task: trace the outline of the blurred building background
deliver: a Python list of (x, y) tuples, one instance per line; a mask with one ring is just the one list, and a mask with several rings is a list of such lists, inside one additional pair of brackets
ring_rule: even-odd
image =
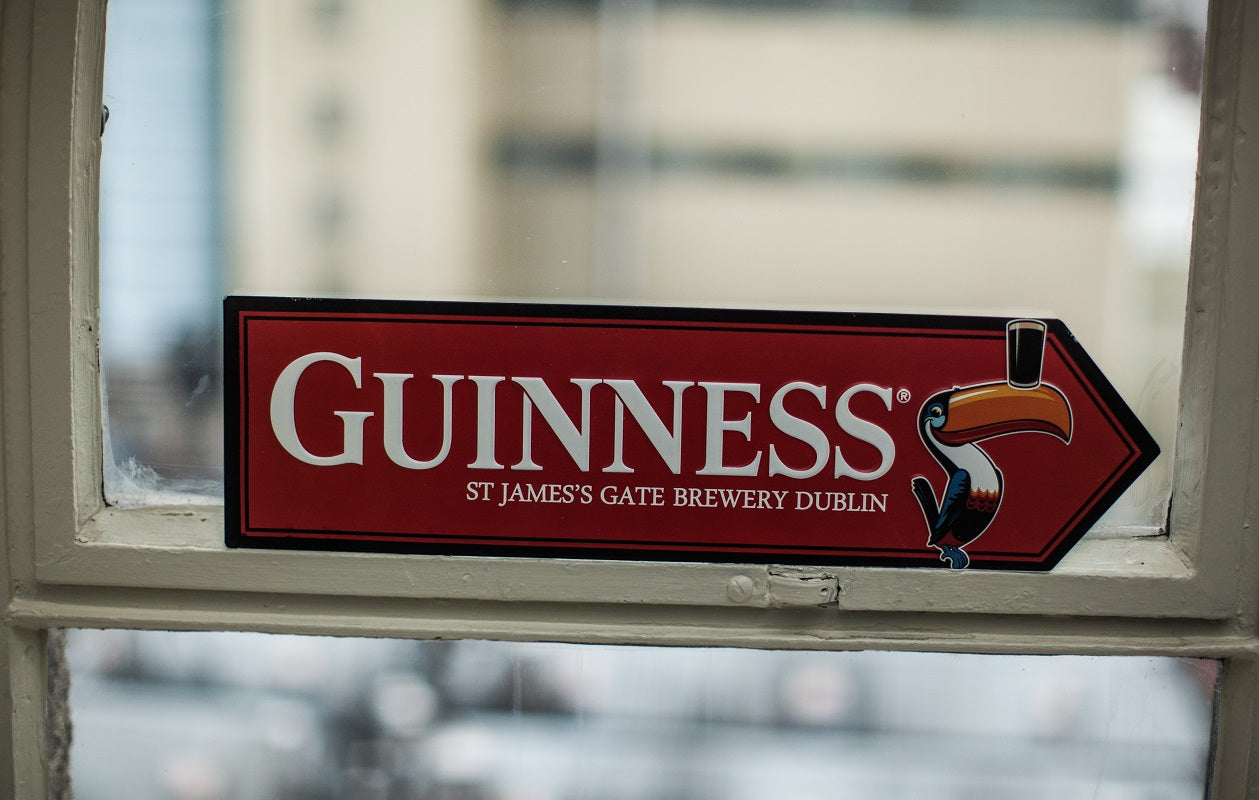
[[(157, 476), (214, 496), (221, 469), (215, 333), (219, 297), (226, 292), (405, 298), (489, 297), (757, 307), (1048, 315), (1064, 319), (1169, 454), (1174, 434), (1196, 153), (1205, 0), (787, 0), (479, 0), (452, 4), (411, 0), (122, 1), (112, 4), (105, 89), (111, 108), (103, 180), (103, 341), (116, 502), (141, 501)], [(1118, 521), (1156, 529), (1165, 519), (1169, 480), (1165, 455), (1127, 496)]]
[(71, 640), (75, 738), (71, 764), (77, 800), (751, 800), (768, 796), (789, 800), (979, 800), (1196, 800), (1203, 797), (1215, 664), (1171, 659), (995, 656), (912, 653), (823, 653), (478, 642), (411, 642), (246, 634), (77, 631)]

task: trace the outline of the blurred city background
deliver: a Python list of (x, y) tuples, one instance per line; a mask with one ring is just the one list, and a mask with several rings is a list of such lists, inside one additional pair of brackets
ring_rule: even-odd
[(1043, 315), (1063, 318), (1157, 439), (1164, 454), (1104, 522), (1160, 531), (1169, 497), (1197, 146), (1205, 0), (474, 0), (455, 3), (414, 0), (116, 0), (110, 3), (105, 98), (110, 109), (102, 167), (102, 347), (110, 449), (107, 495), (118, 504), (221, 494), (220, 301), (225, 292), (425, 299), (487, 297), (689, 305)]
[(78, 630), (71, 640), (74, 793), (77, 800), (744, 800), (769, 797), (785, 800), (1200, 800), (1203, 796), (1216, 663), (1167, 659), (957, 655), (917, 653), (830, 653), (480, 642), (412, 642), (220, 633), (159, 633)]
[[(1194, 184), (1206, 0), (109, 0), (101, 201), (101, 354), (107, 415), (106, 496), (113, 503), (222, 502), (221, 299), (226, 292), (436, 299), (491, 298), (1062, 317), (1157, 439), (1165, 453), (1102, 525), (1157, 534), (1167, 518)], [(390, 642), (253, 635), (73, 631), (74, 794), (81, 800), (308, 798), (532, 800), (743, 798), (1201, 798), (1210, 727), (1215, 664), (1166, 660), (674, 650), (469, 642)]]

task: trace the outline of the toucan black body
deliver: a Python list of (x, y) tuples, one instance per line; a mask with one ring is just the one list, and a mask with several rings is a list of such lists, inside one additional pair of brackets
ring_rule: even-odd
[(1068, 402), (1056, 388), (1043, 384), (1030, 389), (1014, 388), (1003, 382), (982, 384), (938, 392), (925, 402), (918, 417), (918, 428), (924, 444), (948, 477), (939, 499), (926, 476), (916, 476), (910, 485), (923, 513), (928, 529), (927, 545), (939, 550), (939, 558), (954, 569), (966, 568), (971, 562), (965, 548), (988, 529), (1000, 508), (1005, 480), (989, 455), (976, 443), (993, 437), (1022, 432), (1043, 432), (1069, 442), (1072, 418)]

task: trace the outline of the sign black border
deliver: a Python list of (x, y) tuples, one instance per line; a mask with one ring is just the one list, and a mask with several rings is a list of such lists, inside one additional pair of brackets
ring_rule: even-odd
[[(242, 403), (240, 315), (244, 313), (275, 312), (289, 317), (306, 311), (323, 318), (330, 314), (399, 316), (414, 315), (475, 318), (477, 324), (496, 324), (485, 317), (498, 318), (507, 326), (515, 319), (529, 319), (539, 324), (582, 325), (596, 322), (633, 327), (647, 322), (656, 329), (669, 322), (715, 325), (726, 323), (745, 331), (748, 326), (780, 326), (796, 332), (809, 328), (856, 329), (864, 335), (883, 327), (909, 331), (906, 337), (941, 329), (956, 337), (971, 331), (979, 339), (1003, 334), (1010, 317), (930, 315), (800, 310), (787, 311), (726, 308), (480, 301), (424, 301), (229, 295), (224, 298), (223, 339), (225, 545), (234, 548), (619, 561), (948, 568), (927, 550), (918, 558), (898, 550), (896, 556), (809, 556), (807, 547), (781, 548), (775, 552), (688, 550), (682, 542), (677, 549), (638, 549), (493, 543), (467, 544), (387, 540), (388, 534), (307, 531), (269, 536), (244, 533), (242, 521), (241, 407)], [(1063, 361), (1076, 370), (1083, 386), (1091, 389), (1115, 430), (1132, 448), (1128, 457), (1071, 520), (1066, 528), (1048, 539), (1054, 549), (1040, 552), (1041, 561), (985, 559), (972, 562), (972, 570), (1050, 571), (1160, 453), (1156, 443), (1099, 368), (1060, 319), (1044, 319), (1052, 335), (1046, 338), (1064, 349)], [(501, 537), (485, 536), (476, 539), (501, 541)]]

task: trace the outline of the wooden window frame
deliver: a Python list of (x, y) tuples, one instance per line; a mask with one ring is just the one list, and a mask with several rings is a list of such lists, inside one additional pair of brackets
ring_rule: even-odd
[(271, 631), (314, 634), (826, 649), (902, 649), (990, 653), (1149, 654), (1222, 659), (1224, 665), (1210, 784), (1213, 799), (1259, 794), (1259, 627), (1259, 555), (1250, 527), (1259, 509), (1259, 404), (1259, 6), (1242, 0), (1213, 1), (1208, 27), (1199, 168), (1178, 435), (1171, 511), (1167, 536), (1087, 539), (1048, 574), (747, 565), (662, 564), (226, 550), (221, 507), (113, 508), (102, 494), (102, 427), (97, 340), (97, 224), (104, 31), (104, 0), (5, 0), (0, 10), (0, 481), (0, 713), (0, 795), (22, 798), (46, 796), (46, 641), (52, 628), (82, 627)]

